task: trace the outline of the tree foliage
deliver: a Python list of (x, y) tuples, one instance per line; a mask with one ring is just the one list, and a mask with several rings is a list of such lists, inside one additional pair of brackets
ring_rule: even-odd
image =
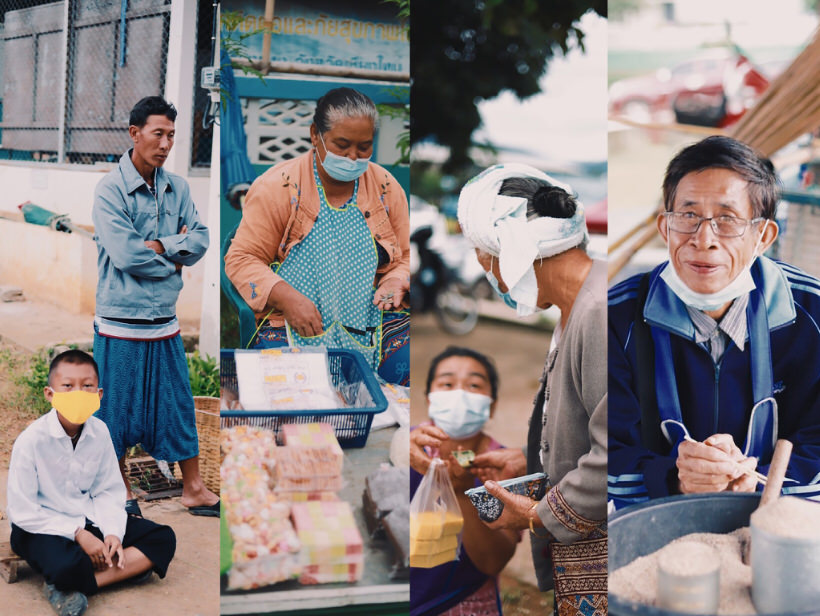
[(535, 0), (414, 0), (411, 18), (411, 72), (413, 82), (411, 92), (411, 136), (413, 144), (430, 138), (451, 149), (450, 169), (468, 164), (472, 133), (480, 124), (477, 102), (495, 97), (503, 90), (510, 90), (522, 99), (540, 92), (538, 81), (554, 53), (566, 53), (575, 40), (583, 47), (583, 34), (576, 25), (577, 20), (590, 9), (606, 17), (606, 0), (566, 0), (546, 2)]

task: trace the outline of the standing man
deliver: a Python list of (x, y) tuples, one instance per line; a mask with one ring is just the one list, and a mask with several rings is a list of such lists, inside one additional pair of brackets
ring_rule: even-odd
[(201, 223), (186, 181), (162, 168), (174, 144), (176, 109), (161, 97), (153, 96), (141, 99), (130, 112), (129, 133), (134, 145), (96, 187), (93, 214), (98, 250), (98, 280), (95, 315), (94, 357), (100, 367), (100, 385), (107, 393), (98, 414), (109, 428), (128, 493), (127, 513), (141, 515), (125, 474), (125, 449), (138, 443), (156, 459), (179, 462), (183, 478), (182, 504), (194, 515), (219, 516), (219, 497), (206, 488), (199, 473), (195, 412), (186, 359), (175, 308), (182, 285), (181, 268), (193, 265), (204, 255), (209, 243), (208, 229)]
[(798, 269), (762, 256), (779, 234), (774, 218), (778, 196), (777, 178), (770, 163), (745, 144), (727, 137), (710, 137), (682, 150), (668, 165), (663, 186), (664, 212), (658, 216), (657, 227), (669, 250), (669, 259), (648, 274), (638, 275), (612, 288), (609, 293), (609, 497), (620, 506), (668, 495), (713, 492), (752, 492), (758, 488), (755, 478), (744, 472), (757, 468), (766, 475), (776, 439), (789, 439), (794, 447), (782, 492), (817, 499), (820, 493), (820, 281)]

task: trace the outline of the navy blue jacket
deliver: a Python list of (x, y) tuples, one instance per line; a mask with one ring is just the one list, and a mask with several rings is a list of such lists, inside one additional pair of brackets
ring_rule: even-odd
[[(770, 331), (774, 392), (778, 407), (777, 437), (791, 440), (794, 446), (783, 493), (820, 499), (820, 320), (820, 281), (792, 266), (761, 257), (754, 264), (763, 281), (762, 288), (751, 293), (763, 293)], [(751, 382), (751, 365), (748, 336), (742, 352), (731, 340), (717, 365), (707, 350), (694, 342), (695, 329), (684, 305), (659, 276), (666, 263), (651, 271), (649, 288), (642, 314), (646, 324), (670, 332), (672, 355), (683, 422), (694, 439), (701, 441), (714, 434), (727, 432), (743, 450), (753, 401)], [(633, 331), (636, 316), (638, 288), (643, 275), (637, 275), (611, 288), (609, 292), (609, 419), (608, 486), (609, 496), (618, 507), (677, 493), (676, 446), (663, 440), (658, 450), (651, 451), (642, 444), (635, 336)], [(759, 471), (767, 473), (769, 460), (760, 460)]]

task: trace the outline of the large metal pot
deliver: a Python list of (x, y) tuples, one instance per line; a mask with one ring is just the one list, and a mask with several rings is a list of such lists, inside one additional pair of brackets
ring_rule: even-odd
[[(715, 494), (676, 496), (657, 499), (620, 510), (609, 517), (608, 567), (611, 572), (628, 564), (637, 558), (655, 552), (675, 539), (691, 533), (727, 533), (749, 524), (751, 514), (758, 506), (760, 494)], [(614, 616), (686, 616), (681, 614), (624, 600), (610, 593), (609, 600), (609, 615)], [(815, 612), (802, 612), (801, 616), (820, 613), (820, 604)], [(781, 613), (776, 616), (794, 616), (795, 613)]]

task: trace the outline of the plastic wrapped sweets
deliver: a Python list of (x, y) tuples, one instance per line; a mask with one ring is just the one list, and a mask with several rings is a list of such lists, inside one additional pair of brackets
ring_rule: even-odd
[(269, 457), (276, 446), (275, 434), (270, 430), (246, 425), (240, 425), (227, 429), (220, 430), (220, 445), (223, 456), (232, 453), (243, 453), (261, 460), (265, 460)]
[(332, 426), (326, 423), (311, 423), (307, 424), (287, 424), (282, 427), (284, 446), (276, 449), (275, 489), (279, 492), (310, 492), (325, 491), (336, 492), (342, 488), (342, 478), (343, 452), (337, 440)]
[(349, 504), (343, 501), (332, 502), (315, 501), (292, 504), (293, 522), (302, 545), (303, 569), (298, 581), (304, 584), (339, 582), (354, 582), (361, 579), (364, 563), (362, 538), (358, 530)]
[(275, 440), (272, 432), (256, 428), (239, 426), (222, 431), (222, 447), (225, 454), (221, 467), (221, 496), (232, 541), (232, 566), (228, 573), (228, 587), (250, 589), (297, 577), (301, 572), (300, 543), (290, 520), (290, 504), (278, 500), (271, 490), (270, 470), (274, 463)]

